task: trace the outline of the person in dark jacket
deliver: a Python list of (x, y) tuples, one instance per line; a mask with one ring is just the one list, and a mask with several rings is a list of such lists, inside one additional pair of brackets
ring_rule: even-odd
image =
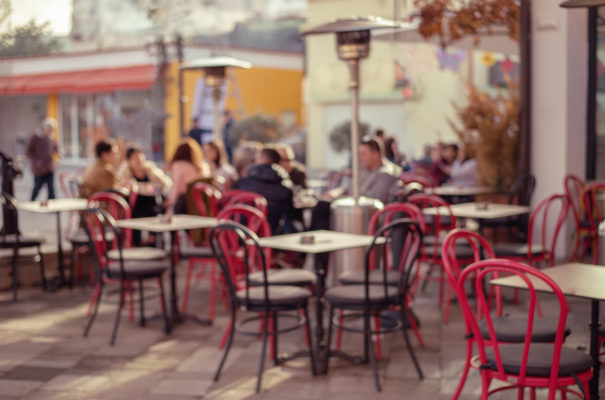
[(26, 152), (31, 164), (31, 168), (34, 176), (34, 185), (31, 196), (32, 202), (36, 199), (42, 186), (47, 185), (48, 193), (48, 199), (55, 199), (54, 182), (54, 170), (55, 172), (54, 157), (58, 151), (58, 146), (52, 135), (57, 126), (57, 122), (52, 118), (46, 118), (42, 124), (30, 138), (27, 145)]
[(268, 204), (268, 220), (272, 233), (275, 234), (279, 228), (281, 220), (293, 209), (293, 198), (292, 183), (289, 178), (287, 172), (279, 165), (280, 159), (280, 155), (274, 148), (266, 146), (258, 153), (257, 164), (249, 168), (247, 175), (238, 181), (233, 188), (255, 192), (265, 197)]

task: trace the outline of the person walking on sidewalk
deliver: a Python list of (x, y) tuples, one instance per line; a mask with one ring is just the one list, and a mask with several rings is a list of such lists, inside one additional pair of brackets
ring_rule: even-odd
[(48, 192), (48, 199), (55, 199), (54, 182), (54, 157), (58, 152), (58, 146), (52, 135), (57, 126), (57, 121), (52, 118), (46, 118), (41, 125), (29, 139), (26, 150), (26, 154), (30, 161), (31, 167), (34, 177), (34, 185), (31, 196), (32, 202), (36, 199), (42, 186), (46, 185)]

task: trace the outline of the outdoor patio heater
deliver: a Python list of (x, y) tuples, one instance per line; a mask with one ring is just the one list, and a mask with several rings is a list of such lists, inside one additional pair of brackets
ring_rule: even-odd
[[(382, 208), (382, 203), (377, 200), (360, 197), (360, 170), (358, 148), (360, 143), (359, 118), (360, 60), (368, 58), (370, 51), (371, 30), (377, 29), (392, 28), (398, 26), (394, 22), (375, 17), (340, 19), (302, 32), (301, 35), (336, 33), (336, 48), (339, 59), (348, 63), (350, 77), (349, 86), (351, 93), (351, 131), (350, 141), (352, 166), (352, 197), (339, 199), (332, 202), (331, 207), (331, 230), (352, 233), (366, 233), (370, 218), (377, 209)], [(333, 284), (340, 272), (351, 269), (358, 270), (363, 268), (363, 264), (358, 261), (364, 259), (364, 249), (355, 249), (336, 253), (332, 259), (328, 280)]]
[(211, 88), (212, 92), (213, 108), (213, 135), (216, 140), (222, 140), (222, 121), (220, 109), (220, 103), (222, 96), (222, 85), (226, 82), (227, 67), (250, 69), (253, 65), (249, 62), (230, 57), (221, 56), (215, 57), (198, 59), (185, 63), (180, 70), (204, 70), (204, 75), (205, 83), (207, 87)]
[(352, 168), (352, 196), (358, 204), (360, 195), (358, 146), (360, 142), (359, 125), (359, 110), (360, 60), (369, 57), (370, 47), (371, 30), (397, 27), (396, 23), (377, 17), (367, 17), (361, 18), (341, 19), (318, 26), (302, 32), (302, 35), (336, 33), (336, 45), (338, 58), (348, 63), (350, 78), (349, 87), (351, 91), (351, 107), (352, 111), (351, 124), (351, 146)]

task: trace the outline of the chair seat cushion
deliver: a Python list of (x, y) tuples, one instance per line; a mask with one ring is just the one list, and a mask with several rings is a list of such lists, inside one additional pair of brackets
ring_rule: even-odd
[[(311, 297), (312, 293), (307, 289), (295, 286), (277, 285), (268, 286), (269, 304), (273, 306), (293, 306), (304, 303), (307, 299)], [(250, 304), (258, 306), (265, 304), (265, 298), (264, 287), (250, 287), (248, 290), (248, 299)], [(236, 292), (237, 299), (244, 303), (246, 300), (246, 289), (242, 289)]]
[(532, 244), (531, 248), (531, 252), (528, 251), (529, 247), (528, 247), (527, 243), (504, 243), (495, 245), (492, 248), (496, 257), (511, 256), (524, 256), (530, 254), (541, 254), (544, 250), (543, 246), (539, 244)]
[[(356, 271), (345, 271), (337, 277), (340, 284), (345, 285), (364, 284), (365, 276), (365, 270), (360, 270)], [(369, 272), (369, 280), (370, 284), (382, 284), (384, 280), (384, 273), (382, 269), (376, 269)], [(399, 285), (401, 274), (395, 270), (386, 270), (386, 281), (388, 285), (396, 286)]]
[[(502, 342), (516, 343), (520, 343), (524, 341), (526, 336), (527, 322), (527, 317), (517, 316), (507, 317), (497, 317), (492, 319), (493, 326), (498, 340)], [(554, 342), (556, 334), (558, 319), (544, 317), (542, 318), (534, 318), (532, 341), (539, 342)], [(479, 321), (479, 328), (484, 339), (490, 339), (489, 332), (485, 320)], [(565, 336), (569, 335), (572, 331), (566, 327)]]
[[(317, 278), (314, 272), (302, 269), (271, 269), (267, 271), (267, 280), (269, 285), (280, 285), (303, 286), (308, 286), (315, 285)], [(261, 285), (263, 282), (263, 274), (261, 270), (253, 273), (249, 274), (249, 281), (251, 285)]]
[[(549, 377), (551, 370), (554, 345), (549, 343), (532, 343), (530, 346), (527, 365), (527, 376), (545, 377)], [(559, 367), (559, 376), (568, 376), (589, 370), (593, 364), (591, 357), (583, 351), (565, 346), (561, 348), (561, 355)], [(523, 350), (524, 344), (518, 344), (505, 344), (499, 346), (499, 350), (505, 372), (511, 374), (519, 374), (523, 357)], [(496, 360), (493, 348), (487, 348), (486, 352), (489, 368), (497, 371)]]
[[(38, 246), (45, 242), (45, 239), (41, 237), (29, 236), (19, 235), (19, 247), (31, 247)], [(0, 247), (7, 248), (13, 248), (17, 246), (17, 234), (8, 234), (4, 236), (0, 236)]]
[[(142, 279), (155, 276), (161, 276), (163, 272), (169, 268), (169, 263), (166, 261), (158, 261), (141, 260), (137, 261), (124, 261), (124, 271), (126, 279)], [(108, 278), (120, 278), (120, 266), (118, 262), (113, 262), (108, 264), (107, 271)]]
[(211, 248), (204, 246), (192, 246), (194, 247), (181, 248), (180, 253), (181, 257), (186, 258), (215, 258)]
[[(341, 306), (349, 304), (353, 306), (359, 306), (365, 304), (365, 285), (355, 284), (357, 285), (345, 285), (332, 288), (328, 290), (325, 294), (326, 299), (331, 303), (338, 306)], [(392, 302), (397, 298), (398, 292), (398, 287), (388, 285), (385, 298), (385, 291), (383, 285), (369, 285), (369, 303), (375, 305), (387, 302)]]
[[(127, 261), (157, 260), (166, 258), (168, 256), (166, 252), (162, 249), (151, 247), (136, 247), (132, 248), (128, 248), (122, 249), (122, 255), (124, 260)], [(119, 253), (117, 249), (115, 250), (109, 250), (107, 253), (107, 258), (110, 260), (119, 260)]]

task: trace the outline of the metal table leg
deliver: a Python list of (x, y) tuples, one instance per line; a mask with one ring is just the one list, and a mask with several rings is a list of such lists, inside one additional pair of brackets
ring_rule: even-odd
[(599, 375), (600, 371), (599, 352), (598, 340), (599, 336), (599, 301), (595, 300), (591, 300), (591, 307), (590, 338), (590, 355), (594, 361), (593, 372), (593, 377), (589, 383), (590, 391), (590, 398), (593, 400), (599, 400)]

